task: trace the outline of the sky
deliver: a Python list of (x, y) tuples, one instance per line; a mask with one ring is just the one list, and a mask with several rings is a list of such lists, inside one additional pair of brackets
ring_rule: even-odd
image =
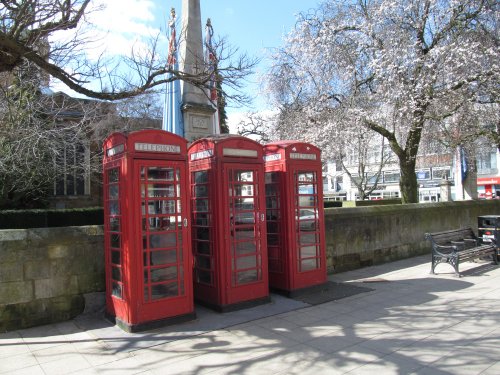
[[(258, 95), (260, 73), (265, 71), (270, 62), (264, 57), (270, 49), (282, 46), (284, 35), (289, 33), (296, 23), (297, 13), (306, 12), (317, 7), (323, 0), (200, 0), (201, 6), (202, 32), (204, 36), (204, 27), (207, 17), (211, 18), (215, 38), (224, 37), (231, 47), (237, 47), (240, 53), (245, 53), (252, 57), (263, 57), (255, 73), (245, 85), (245, 92), (256, 97), (252, 106), (241, 108), (230, 107), (226, 109), (229, 116), (237, 116), (250, 111), (261, 111), (267, 109), (267, 104), (264, 97)], [(96, 31), (105, 36), (102, 40), (102, 48), (109, 54), (117, 54), (129, 51), (134, 43), (142, 37), (156, 35), (160, 29), (167, 45), (167, 25), (172, 6), (176, 9), (178, 20), (182, 17), (182, 0), (94, 0), (94, 5), (104, 4), (105, 8), (90, 15), (89, 20), (96, 26)], [(96, 48), (94, 53), (98, 54), (100, 49)]]

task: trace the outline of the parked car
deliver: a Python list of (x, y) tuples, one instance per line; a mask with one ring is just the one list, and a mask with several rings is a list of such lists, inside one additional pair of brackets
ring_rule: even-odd
[(313, 209), (300, 209), (299, 212), (299, 217), (297, 218), (299, 222), (299, 226), (300, 230), (316, 230), (317, 228), (317, 215), (315, 210)]

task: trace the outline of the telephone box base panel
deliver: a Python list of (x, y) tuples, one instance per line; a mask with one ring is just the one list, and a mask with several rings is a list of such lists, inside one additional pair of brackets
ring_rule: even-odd
[(114, 324), (115, 324), (123, 330), (128, 333), (133, 333), (156, 329), (163, 327), (182, 323), (196, 319), (196, 312), (190, 313), (172, 317), (156, 320), (135, 324), (131, 324), (126, 322), (107, 313), (106, 314), (106, 318)]
[(320, 292), (327, 286), (328, 282), (326, 281), (323, 283), (306, 287), (298, 289), (288, 290), (276, 288), (270, 286), (270, 290), (271, 292), (285, 296), (289, 298), (293, 298), (308, 294), (319, 292)]
[(223, 305), (215, 304), (200, 300), (195, 299), (195, 303), (200, 304), (198, 305), (204, 306), (218, 312), (224, 313), (229, 312), (240, 310), (253, 307), (264, 304), (270, 303), (271, 301), (270, 296), (264, 297), (252, 300), (239, 302), (238, 303)]

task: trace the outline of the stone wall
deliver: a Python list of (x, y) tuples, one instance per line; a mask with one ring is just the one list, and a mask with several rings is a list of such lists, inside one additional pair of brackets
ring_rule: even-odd
[(483, 201), (466, 201), (367, 207), (347, 208), (333, 208), (325, 209), (327, 256), (327, 263), (329, 272), (339, 272), (410, 257), (423, 254), (430, 254), (430, 246), (423, 237), (426, 232), (433, 232), (469, 226), (477, 231), (477, 217), (482, 215), (495, 214), (500, 215), (500, 200)]
[[(80, 227), (50, 228), (19, 230), (0, 230), (0, 332), (71, 319), (83, 311), (85, 306), (85, 298), (88, 294), (105, 291), (103, 243), (103, 228), (99, 226)], [(457, 202), (325, 209), (328, 272), (338, 272), (391, 261), (421, 254), (430, 254), (430, 246), (424, 239), (424, 233), (469, 226), (477, 230), (477, 216), (500, 213), (500, 201), (465, 201)]]
[(104, 290), (103, 226), (101, 226), (0, 230), (0, 332), (15, 329), (39, 325), (70, 319), (83, 311), (85, 306), (85, 294)]

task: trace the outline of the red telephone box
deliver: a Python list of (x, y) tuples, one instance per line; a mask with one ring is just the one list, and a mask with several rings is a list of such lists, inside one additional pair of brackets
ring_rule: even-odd
[(191, 190), (193, 231), (192, 229), (193, 252), (195, 260), (194, 287), (195, 300), (219, 311), (229, 311), (269, 301), (266, 236), (263, 155), (262, 145), (248, 138), (232, 135), (219, 135), (195, 141), (188, 149)]
[(195, 318), (192, 285), (192, 259), (190, 231), (190, 204), (188, 191), (187, 160), (187, 141), (182, 137), (160, 130), (144, 130), (127, 134), (115, 133), (109, 136), (104, 143), (103, 169), (105, 233), (106, 306), (108, 315), (124, 330), (133, 332)]
[(289, 295), (296, 294), (305, 288), (322, 285), (327, 282), (324, 223), (323, 193), (322, 184), (322, 167), (319, 149), (311, 144), (294, 141), (279, 141), (264, 145), (267, 230), (269, 265), (269, 280), (271, 288)]

